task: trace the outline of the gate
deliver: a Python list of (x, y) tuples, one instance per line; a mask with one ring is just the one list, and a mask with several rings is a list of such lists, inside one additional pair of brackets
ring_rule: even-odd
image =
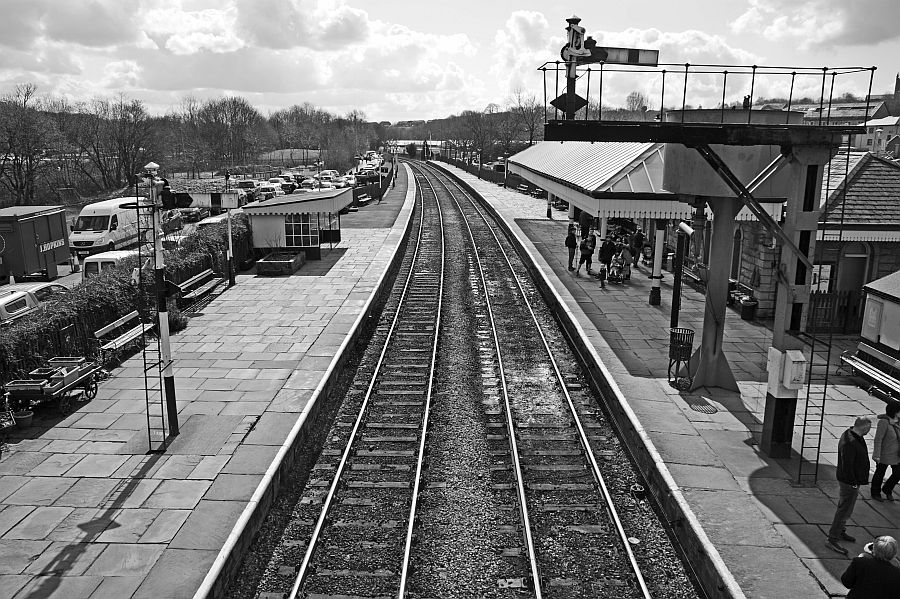
[(807, 330), (811, 334), (829, 333), (840, 334), (855, 334), (860, 332), (862, 320), (862, 292), (858, 290), (844, 290), (831, 292), (813, 291), (810, 295)]

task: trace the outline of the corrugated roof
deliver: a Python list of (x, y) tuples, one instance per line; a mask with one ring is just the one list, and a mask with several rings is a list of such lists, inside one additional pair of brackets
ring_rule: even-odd
[(866, 152), (852, 152), (850, 158), (850, 171), (849, 182), (845, 193), (843, 188), (845, 171), (847, 166), (847, 154), (843, 152), (836, 155), (831, 161), (825, 175), (831, 179), (830, 196), (820, 221), (832, 223), (843, 222), (846, 226), (860, 225), (876, 229), (887, 230), (900, 228), (900, 166), (892, 162), (875, 156)]
[(886, 296), (900, 301), (900, 270), (894, 273), (871, 282), (863, 286), (863, 290), (878, 295)]
[(873, 119), (868, 121), (863, 124), (867, 127), (884, 126), (895, 126), (900, 124), (900, 116), (888, 116), (883, 118)]
[(631, 167), (640, 164), (642, 160), (663, 146), (655, 143), (621, 142), (586, 142), (574, 141), (565, 143), (553, 142), (540, 142), (509, 158), (510, 162), (549, 178), (564, 182), (582, 190), (589, 195), (596, 190), (607, 190), (627, 174)]

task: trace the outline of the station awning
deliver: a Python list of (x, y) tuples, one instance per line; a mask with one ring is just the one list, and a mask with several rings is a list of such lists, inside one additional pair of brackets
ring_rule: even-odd
[(352, 203), (353, 198), (352, 189), (347, 188), (289, 194), (266, 200), (249, 203), (243, 207), (244, 212), (253, 215), (279, 215), (325, 213), (337, 213)]
[[(688, 202), (662, 188), (664, 160), (664, 144), (637, 142), (574, 142), (540, 142), (507, 159), (509, 172), (520, 176), (572, 205), (597, 216), (630, 218), (673, 219), (689, 219), (694, 211)], [(776, 220), (780, 220), (783, 201), (761, 203), (765, 210)], [(757, 219), (744, 207), (737, 215), (736, 220), (752, 221)], [(707, 218), (712, 218), (712, 212), (707, 209)]]

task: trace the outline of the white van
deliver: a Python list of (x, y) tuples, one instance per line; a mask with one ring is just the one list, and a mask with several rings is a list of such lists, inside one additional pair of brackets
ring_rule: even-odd
[(89, 277), (98, 275), (102, 272), (118, 264), (125, 258), (137, 254), (139, 250), (133, 249), (131, 250), (119, 250), (104, 252), (92, 255), (84, 259), (82, 266), (82, 281)]
[[(69, 236), (71, 252), (80, 259), (95, 253), (114, 250), (128, 247), (138, 242), (137, 210), (133, 207), (137, 199), (132, 198), (117, 198), (86, 205), (82, 210)], [(133, 206), (129, 209), (122, 206)]]

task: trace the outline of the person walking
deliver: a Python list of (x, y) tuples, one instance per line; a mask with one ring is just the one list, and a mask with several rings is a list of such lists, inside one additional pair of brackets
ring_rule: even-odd
[(586, 238), (592, 229), (593, 220), (593, 216), (589, 213), (585, 211), (581, 211), (579, 215), (579, 223), (581, 235), (582, 239)]
[(576, 250), (578, 245), (575, 230), (575, 225), (571, 223), (568, 227), (568, 233), (565, 241), (565, 245), (568, 249), (568, 270), (573, 272), (574, 268), (573, 264)]
[(866, 546), (866, 551), (853, 559), (841, 577), (842, 584), (849, 589), (846, 599), (894, 599), (900, 596), (900, 569), (891, 563), (897, 552), (897, 542), (892, 536), (880, 536), (872, 543)]
[[(871, 483), (871, 496), (873, 500), (880, 501), (884, 500), (893, 501), (892, 491), (900, 479), (900, 402), (892, 401), (886, 405), (885, 414), (877, 416), (877, 423), (873, 446), (872, 458), (876, 463), (875, 471)], [(888, 479), (884, 482), (884, 476), (889, 465), (892, 473)]]
[(830, 549), (843, 555), (848, 555), (847, 549), (840, 545), (840, 541), (855, 542), (856, 539), (846, 532), (846, 522), (852, 514), (859, 491), (860, 486), (868, 484), (868, 478), (870, 465), (867, 446), (864, 438), (871, 428), (871, 419), (862, 416), (856, 418), (853, 426), (844, 431), (838, 442), (838, 451), (836, 477), (839, 484), (839, 502), (825, 544)]
[(632, 265), (632, 261), (631, 248), (626, 244), (622, 244), (620, 252), (620, 257), (622, 262), (623, 268), (623, 280), (630, 280), (631, 271)]
[(580, 254), (580, 258), (578, 266), (576, 270), (576, 275), (580, 275), (580, 269), (582, 264), (586, 264), (586, 273), (591, 275), (592, 256), (594, 252), (596, 244), (596, 236), (594, 235), (592, 230), (589, 230), (588, 235), (583, 237), (579, 245)]

